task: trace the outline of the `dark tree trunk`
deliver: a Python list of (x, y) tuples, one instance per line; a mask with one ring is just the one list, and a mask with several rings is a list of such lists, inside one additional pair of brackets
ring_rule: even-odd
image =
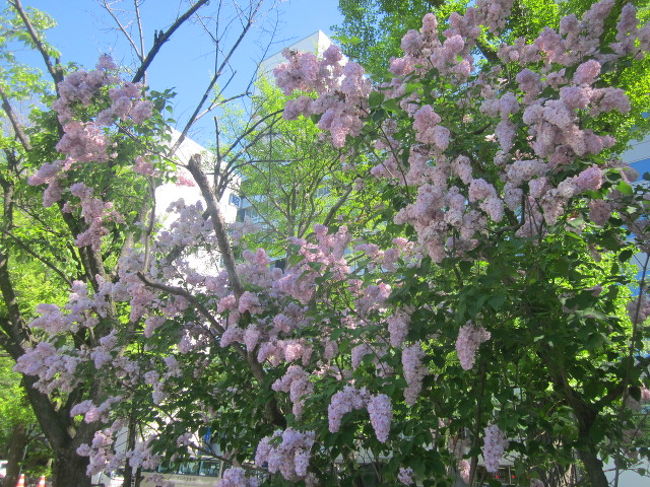
[(586, 447), (578, 450), (578, 454), (583, 464), (590, 487), (608, 487), (609, 484), (603, 470), (603, 464), (602, 462), (593, 451)]
[(21, 464), (24, 457), (25, 449), (27, 445), (27, 432), (24, 424), (18, 424), (13, 427), (9, 440), (8, 451), (8, 460), (6, 476), (4, 480), (6, 486), (15, 486), (18, 480), (21, 468)]
[(141, 483), (143, 479), (142, 473), (142, 469), (140, 468), (139, 467), (136, 471), (135, 476), (135, 480), (134, 487), (140, 487)]
[[(133, 408), (129, 418), (128, 428), (127, 443), (127, 450), (131, 450), (135, 447), (136, 437), (136, 423)], [(122, 486), (125, 487), (131, 487), (133, 483), (134, 476), (134, 472), (133, 468), (129, 464), (127, 460), (125, 466), (124, 480)]]
[(80, 457), (76, 452), (72, 444), (64, 450), (59, 450), (55, 451), (55, 459), (53, 469), (52, 487), (91, 487), (91, 478), (85, 473), (89, 462), (88, 457)]

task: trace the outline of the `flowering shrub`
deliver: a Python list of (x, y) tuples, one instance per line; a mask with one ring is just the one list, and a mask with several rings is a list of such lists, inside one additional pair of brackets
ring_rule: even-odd
[[(331, 137), (332, 145), (366, 157), (344, 159), (384, 204), (377, 229), (353, 234), (347, 226), (316, 226), (311, 239), (293, 239), (287, 269), (274, 268), (264, 249), (246, 250), (236, 262), (205, 174), (194, 158), (188, 167), (208, 206), (175, 204), (176, 222), (121, 255), (117, 276), (102, 276), (93, 290), (75, 284), (67, 306), (40, 305), (34, 325), (49, 335), (18, 363), (18, 370), (36, 377), (43, 392), (69, 389), (81, 372), (106, 375), (106, 403), (80, 403), (73, 412), (108, 425), (77, 452), (90, 458), (89, 473), (127, 461), (132, 467), (151, 466), (179, 451), (178, 437), (214, 425), (215, 441), (233, 464), (217, 485), (258, 485), (239, 465), (261, 470), (267, 482), (332, 485), (359, 477), (362, 464), (371, 462), (381, 482), (410, 485), (417, 479), (476, 479), (480, 451), (487, 472), (496, 472), (504, 455), (513, 450), (522, 469), (543, 471), (548, 462), (570, 463), (576, 453), (592, 486), (606, 486), (600, 458), (645, 445), (621, 440), (621, 427), (634, 427), (628, 397), (642, 396), (644, 361), (636, 358), (648, 333), (644, 284), (624, 315), (629, 279), (621, 265), (638, 249), (648, 252), (647, 188), (629, 184), (636, 178), (612, 151), (616, 140), (598, 127), (613, 113), (625, 114), (630, 107), (624, 91), (607, 83), (607, 73), (644, 56), (650, 46), (650, 26), (640, 26), (631, 5), (618, 9), (612, 0), (597, 2), (581, 17), (564, 17), (557, 32), (548, 27), (535, 38), (498, 46), (499, 64), (490, 65), (479, 55), (478, 40), (496, 42), (507, 25), (512, 1), (480, 1), (441, 24), (432, 13), (402, 39), (403, 56), (390, 61), (392, 81), (374, 87), (359, 66), (332, 45), (320, 59), (309, 53), (287, 52), (288, 63), (276, 68), (277, 84), (288, 94), (300, 91), (285, 107), (285, 117), (311, 116)], [(48, 185), (44, 202), (51, 205), (67, 191), (79, 200), (86, 227), (77, 237), (77, 246), (100, 250), (110, 230), (123, 219), (89, 182), (63, 180), (68, 175), (81, 178), (111, 159), (114, 148), (100, 126), (116, 122), (142, 124), (151, 113), (137, 86), (119, 83), (108, 75), (111, 63), (104, 58), (95, 72), (74, 74), (65, 79), (55, 108), (65, 127), (58, 149), (66, 159), (41, 166), (31, 182)], [(139, 408), (142, 422), (155, 423), (158, 430), (120, 457), (110, 450), (126, 415)], [(83, 327), (103, 337), (92, 350), (61, 344), (60, 332)], [(224, 256), (225, 269), (193, 268), (190, 257), (199, 249), (216, 249)], [(78, 110), (102, 97), (108, 104), (91, 120), (80, 118)], [(614, 42), (603, 36), (605, 25), (618, 15)], [(108, 312), (114, 305), (129, 315), (126, 325)], [(134, 159), (139, 177), (150, 177), (153, 169)]]

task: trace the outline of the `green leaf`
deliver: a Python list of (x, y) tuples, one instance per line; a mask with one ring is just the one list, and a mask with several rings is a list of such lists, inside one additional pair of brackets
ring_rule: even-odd
[(370, 93), (368, 101), (371, 108), (375, 108), (379, 107), (384, 100), (385, 96), (382, 92), (376, 91), (374, 91)]
[(631, 185), (624, 181), (620, 181), (616, 187), (617, 190), (623, 194), (628, 196), (632, 196), (634, 191)]
[(493, 295), (488, 299), (488, 303), (493, 310), (496, 311), (500, 310), (504, 303), (506, 299), (506, 295), (500, 292)]

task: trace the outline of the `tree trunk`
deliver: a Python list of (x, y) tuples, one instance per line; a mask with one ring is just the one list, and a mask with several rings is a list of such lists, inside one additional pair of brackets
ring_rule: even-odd
[(585, 447), (578, 450), (578, 455), (584, 466), (586, 472), (590, 487), (608, 487), (609, 484), (603, 470), (603, 464), (596, 454), (587, 447)]
[[(135, 446), (136, 438), (136, 424), (133, 407), (129, 418), (127, 439), (127, 443), (126, 447), (127, 451), (133, 450)], [(124, 468), (124, 474), (123, 487), (131, 487), (133, 483), (134, 475), (134, 470), (129, 464), (128, 460), (126, 460)]]
[(13, 427), (9, 440), (8, 451), (8, 460), (6, 476), (4, 480), (6, 486), (15, 486), (18, 480), (21, 468), (21, 464), (24, 457), (25, 449), (27, 445), (27, 432), (24, 424), (18, 424)]
[(71, 443), (68, 448), (55, 451), (55, 461), (53, 467), (53, 472), (52, 487), (91, 487), (91, 478), (87, 475), (86, 471), (89, 461), (87, 457), (82, 457), (77, 454), (74, 447)]

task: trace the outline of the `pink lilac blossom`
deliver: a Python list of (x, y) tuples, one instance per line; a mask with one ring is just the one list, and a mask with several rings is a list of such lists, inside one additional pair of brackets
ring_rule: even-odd
[(600, 200), (591, 200), (589, 203), (589, 217), (596, 225), (603, 226), (609, 219), (615, 207), (612, 203), (606, 201)]
[(590, 85), (594, 83), (601, 71), (601, 64), (597, 61), (592, 59), (581, 64), (577, 67), (573, 77), (573, 82), (576, 84), (586, 84)]
[(148, 440), (137, 442), (132, 450), (126, 452), (126, 457), (130, 466), (134, 469), (143, 468), (149, 470), (155, 469), (160, 464), (160, 459), (151, 449), (151, 439), (146, 439)]
[(476, 4), (482, 24), (486, 26), (492, 33), (497, 34), (505, 28), (506, 20), (510, 13), (513, 4), (513, 0), (478, 0)]
[(331, 48), (324, 59), (320, 60), (312, 53), (301, 53), (285, 50), (283, 54), (289, 61), (273, 69), (277, 85), (288, 95), (297, 90), (318, 93), (318, 98), (311, 100), (305, 97), (299, 98), (288, 105), (288, 109), (285, 113), (285, 118), (294, 119), (301, 113), (306, 115), (317, 114), (321, 115), (318, 125), (320, 129), (329, 131), (334, 147), (344, 147), (348, 135), (359, 135), (368, 105), (367, 99), (371, 88), (370, 82), (365, 76), (361, 66), (353, 62), (341, 63), (342, 56), (337, 48)]
[(400, 467), (397, 478), (401, 484), (409, 486), (414, 484), (414, 472), (412, 468), (408, 467)]
[(84, 421), (87, 423), (91, 423), (100, 420), (104, 422), (108, 420), (108, 414), (114, 404), (120, 402), (123, 398), (120, 396), (114, 396), (108, 398), (98, 406), (95, 406), (94, 403), (90, 400), (83, 401), (74, 406), (70, 411), (70, 418), (79, 415), (84, 415)]
[(30, 322), (28, 326), (36, 328), (41, 328), (51, 335), (63, 332), (68, 330), (71, 324), (68, 320), (66, 316), (63, 315), (59, 307), (53, 304), (46, 304), (45, 303), (37, 305), (36, 312), (42, 315)]
[(248, 313), (252, 314), (256, 314), (262, 311), (262, 307), (260, 306), (260, 302), (258, 296), (248, 291), (246, 291), (240, 296), (238, 306), (238, 310), (241, 314)]
[(239, 467), (228, 467), (223, 473), (221, 478), (217, 480), (216, 487), (257, 487), (260, 485), (260, 481), (254, 477), (247, 477), (245, 470)]
[(257, 326), (252, 324), (245, 329), (243, 340), (245, 345), (248, 352), (253, 352), (255, 348), (259, 342), (261, 337), (261, 333)]
[(378, 441), (384, 444), (388, 439), (392, 417), (392, 404), (390, 398), (384, 394), (380, 394), (371, 396), (366, 405), (370, 418), (371, 423)]
[(123, 466), (126, 456), (124, 453), (115, 453), (114, 448), (114, 435), (124, 427), (124, 423), (120, 420), (115, 420), (110, 427), (95, 432), (91, 444), (81, 444), (76, 451), (78, 455), (89, 457), (89, 464), (87, 468), (87, 474), (91, 476), (104, 471), (114, 471)]
[(81, 456), (88, 456), (90, 460), (87, 470), (87, 475), (94, 475), (105, 470), (107, 466), (114, 456), (112, 452), (112, 447), (114, 439), (110, 430), (106, 429), (95, 432), (91, 445), (83, 444), (77, 449), (77, 454)]
[(495, 134), (499, 142), (501, 148), (504, 152), (508, 152), (512, 148), (516, 132), (516, 127), (514, 123), (509, 120), (501, 120), (497, 125), (495, 129)]
[(220, 340), (220, 347), (225, 348), (234, 343), (243, 343), (244, 331), (239, 327), (235, 325), (229, 325), (223, 333)]
[(180, 368), (180, 364), (174, 356), (166, 356), (163, 360), (167, 369), (166, 377), (181, 377), (182, 373)]
[(629, 112), (631, 108), (629, 99), (622, 89), (611, 87), (592, 89), (590, 92), (590, 102), (592, 106), (590, 110), (590, 115), (594, 116), (611, 111), (617, 111), (624, 114)]
[[(266, 469), (272, 473), (280, 473), (286, 480), (297, 481), (307, 477), (312, 448), (315, 441), (315, 433), (311, 431), (301, 432), (289, 427), (285, 431), (278, 430), (271, 436), (264, 437), (257, 446), (255, 457), (255, 465)], [(276, 443), (277, 439), (282, 441)]]
[(461, 366), (465, 370), (469, 370), (473, 368), (475, 361), (475, 356), (480, 344), (490, 339), (491, 335), (485, 328), (468, 323), (460, 328), (456, 342), (456, 350)]
[(399, 347), (405, 340), (408, 334), (411, 313), (405, 309), (397, 309), (392, 316), (387, 317), (388, 326), (388, 330), (390, 337), (390, 344), (394, 347)]
[(323, 357), (326, 361), (330, 361), (338, 355), (338, 345), (335, 341), (331, 340), (328, 340), (325, 345), (324, 350)]
[(139, 156), (135, 158), (135, 163), (133, 167), (134, 172), (146, 176), (154, 176), (154, 167), (152, 163), (143, 156)]
[(40, 342), (34, 348), (26, 350), (25, 354), (19, 357), (14, 368), (15, 371), (24, 374), (38, 377), (38, 380), (34, 383), (34, 387), (45, 394), (49, 394), (55, 391), (61, 391), (66, 392), (70, 391), (79, 383), (79, 379), (75, 373), (78, 366), (81, 362), (80, 358), (67, 354), (65, 349), (60, 350), (54, 347), (51, 343), (45, 342)]
[(508, 445), (508, 442), (504, 434), (497, 425), (491, 424), (485, 428), (484, 435), (484, 439), (482, 451), (486, 470), (491, 473), (496, 473), (499, 468), (501, 459)]
[(109, 202), (105, 202), (98, 198), (92, 197), (93, 190), (82, 183), (75, 183), (70, 188), (70, 192), (81, 200), (81, 214), (87, 226), (85, 231), (77, 235), (75, 243), (78, 247), (90, 246), (93, 250), (97, 251), (101, 248), (102, 238), (110, 231), (103, 225), (107, 222), (112, 222), (121, 223), (124, 219), (117, 211), (113, 209), (113, 203)]
[(469, 484), (470, 479), (471, 467), (470, 463), (467, 459), (463, 459), (459, 461), (458, 466), (458, 471), (459, 475), (463, 481), (467, 484)]
[(299, 419), (302, 414), (304, 406), (304, 397), (313, 393), (313, 385), (309, 380), (309, 374), (301, 367), (296, 365), (292, 365), (287, 368), (285, 375), (281, 378), (276, 380), (272, 385), (272, 389), (277, 392), (281, 391), (289, 393), (293, 406), (292, 413)]
[(56, 149), (67, 156), (66, 163), (68, 167), (76, 162), (106, 162), (110, 159), (109, 150), (111, 146), (110, 140), (102, 131), (99, 127), (92, 122), (88, 122), (70, 121), (63, 126), (64, 133), (62, 139), (56, 144)]
[(356, 409), (361, 409), (365, 407), (368, 399), (368, 394), (365, 388), (358, 389), (350, 385), (346, 385), (343, 390), (339, 391), (332, 395), (328, 409), (328, 420), (329, 430), (332, 434), (338, 432), (341, 426), (341, 422), (344, 415)]
[(441, 118), (430, 105), (424, 105), (414, 113), (413, 119), (414, 117), (413, 127), (416, 133), (416, 140), (423, 143), (434, 143), (435, 136), (433, 131), (436, 125), (440, 123)]
[(42, 164), (35, 174), (28, 178), (28, 184), (34, 186), (51, 183), (57, 176), (60, 172), (64, 161), (58, 160), (51, 163), (46, 163)]
[(414, 344), (405, 348), (402, 352), (402, 362), (404, 377), (408, 385), (404, 390), (405, 402), (409, 405), (415, 404), (422, 387), (422, 382), (424, 378), (428, 373), (426, 366), (423, 365), (422, 361), (424, 357), (424, 352), (419, 341)]

